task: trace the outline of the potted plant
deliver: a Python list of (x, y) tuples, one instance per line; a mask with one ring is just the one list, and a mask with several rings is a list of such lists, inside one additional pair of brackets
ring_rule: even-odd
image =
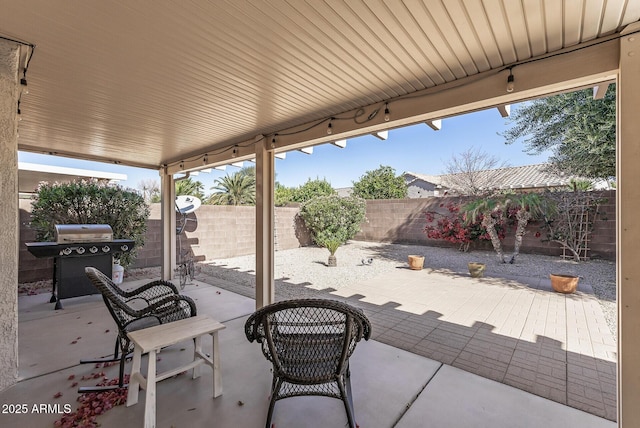
[(408, 255), (408, 260), (409, 268), (412, 270), (422, 270), (423, 268), (424, 261), (425, 257), (424, 256), (416, 255)]
[(550, 274), (551, 285), (554, 291), (566, 294), (569, 294), (575, 292), (577, 288), (579, 280), (579, 276), (560, 274)]
[(468, 269), (471, 277), (476, 278), (480, 278), (484, 276), (484, 271), (485, 273), (486, 266), (484, 263), (478, 262), (468, 262)]

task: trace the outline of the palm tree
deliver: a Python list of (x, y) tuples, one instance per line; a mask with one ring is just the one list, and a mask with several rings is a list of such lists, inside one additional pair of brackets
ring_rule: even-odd
[(511, 195), (506, 201), (506, 206), (514, 208), (517, 210), (515, 216), (517, 223), (515, 235), (514, 251), (510, 260), (509, 263), (513, 264), (519, 254), (519, 250), (521, 246), (523, 237), (526, 231), (526, 227), (530, 220), (540, 218), (543, 212), (543, 202), (539, 195), (534, 193), (526, 193), (528, 194)]
[(193, 181), (191, 177), (187, 177), (189, 178), (182, 179), (175, 182), (175, 188), (176, 196), (183, 195), (189, 195), (197, 197), (200, 199), (204, 199), (204, 185), (199, 181)]
[(539, 218), (543, 211), (543, 200), (538, 194), (530, 193), (525, 194), (516, 194), (494, 195), (481, 198), (466, 205), (463, 209), (467, 214), (470, 221), (475, 222), (478, 216), (482, 216), (481, 224), (486, 230), (491, 240), (493, 247), (497, 254), (500, 262), (506, 263), (500, 239), (496, 227), (506, 217), (510, 215), (509, 212), (515, 212), (516, 228), (515, 234), (514, 251), (509, 261), (512, 265), (518, 256), (524, 234), (526, 233), (526, 227), (531, 220)]
[(500, 239), (496, 227), (497, 224), (502, 222), (506, 206), (502, 198), (487, 196), (465, 205), (461, 210), (467, 214), (467, 221), (474, 222), (482, 215), (481, 224), (486, 230), (490, 238), (493, 247), (497, 254), (498, 258), (501, 263), (505, 263), (504, 255)]
[(216, 185), (210, 188), (215, 191), (211, 198), (211, 202), (215, 204), (226, 205), (251, 205), (255, 203), (255, 177), (241, 171), (215, 180)]

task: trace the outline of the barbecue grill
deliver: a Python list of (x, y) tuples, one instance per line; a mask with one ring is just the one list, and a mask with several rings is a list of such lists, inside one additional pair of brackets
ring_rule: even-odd
[(136, 243), (132, 240), (124, 239), (113, 239), (112, 229), (109, 225), (89, 224), (67, 224), (63, 225), (55, 225), (55, 242), (38, 242), (26, 243), (28, 251), (37, 258), (54, 257), (52, 296), (50, 302), (56, 302), (55, 309), (62, 309), (61, 299), (93, 294), (97, 294), (98, 290), (91, 284), (84, 271), (85, 266), (93, 266), (110, 277), (112, 276), (112, 257), (118, 258), (122, 253), (131, 251)]

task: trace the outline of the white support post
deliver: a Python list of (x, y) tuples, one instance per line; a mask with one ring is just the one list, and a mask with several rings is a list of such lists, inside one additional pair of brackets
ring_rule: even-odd
[(163, 254), (161, 270), (161, 277), (164, 281), (173, 279), (176, 266), (176, 222), (175, 199), (175, 181), (172, 174), (169, 174), (166, 168), (160, 171), (161, 179), (161, 222), (162, 226), (161, 245)]
[(640, 348), (640, 269), (637, 256), (640, 239), (640, 223), (637, 218), (640, 207), (640, 167), (640, 144), (638, 144), (640, 133), (640, 123), (637, 116), (637, 109), (640, 104), (640, 34), (632, 34), (640, 29), (640, 24), (635, 23), (625, 29), (620, 40), (620, 60), (617, 87), (617, 205), (616, 222), (617, 246), (617, 291), (618, 313), (618, 426), (622, 428), (640, 427), (640, 367), (638, 360)]
[(275, 301), (274, 254), (275, 250), (274, 229), (274, 185), (275, 169), (274, 152), (268, 148), (268, 139), (262, 137), (255, 143), (256, 161), (256, 308), (258, 309)]
[(2, 334), (0, 336), (0, 392), (16, 383), (18, 376), (18, 314), (17, 291), (19, 264), (19, 241), (18, 169), (17, 116), (19, 61), (20, 47), (16, 43), (0, 40), (0, 198), (3, 202), (0, 206), (0, 239), (3, 244), (0, 248), (0, 264), (1, 268), (0, 283), (0, 322)]

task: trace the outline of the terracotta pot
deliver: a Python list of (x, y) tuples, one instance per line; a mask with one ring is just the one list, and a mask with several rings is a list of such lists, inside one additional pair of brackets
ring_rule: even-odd
[(408, 258), (408, 262), (410, 269), (415, 270), (422, 270), (423, 268), (424, 260), (424, 256), (413, 255), (409, 255)]
[(550, 274), (550, 278), (552, 287), (556, 292), (567, 294), (575, 292), (577, 288), (579, 280), (579, 277), (570, 275), (556, 274)]
[(471, 277), (475, 278), (479, 278), (483, 277), (486, 267), (487, 266), (483, 263), (477, 262), (469, 262), (468, 265), (468, 269)]

